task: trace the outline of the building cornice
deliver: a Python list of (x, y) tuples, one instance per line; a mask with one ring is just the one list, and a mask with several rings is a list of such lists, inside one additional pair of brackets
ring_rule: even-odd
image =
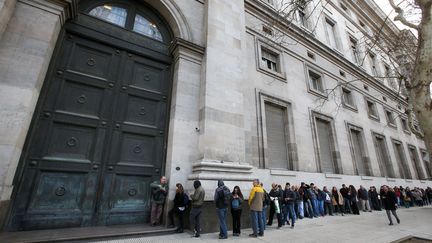
[[(288, 36), (299, 42), (312, 51), (319, 53), (335, 64), (341, 69), (349, 72), (360, 79), (365, 83), (381, 93), (401, 104), (407, 107), (407, 103), (404, 98), (388, 87), (384, 85), (377, 80), (373, 78), (361, 68), (353, 63), (341, 54), (339, 54), (323, 43), (314, 36), (306, 32), (301, 28), (289, 21), (285, 19), (278, 24), (283, 27), (282, 31), (279, 27), (279, 30)], [(275, 9), (257, 0), (245, 0), (245, 10), (259, 18), (265, 23), (264, 19), (274, 19), (277, 14), (278, 14)]]
[(69, 19), (76, 17), (78, 13), (78, 0), (19, 0), (18, 2), (29, 5), (34, 7), (51, 13), (59, 16), (61, 25), (62, 25)]

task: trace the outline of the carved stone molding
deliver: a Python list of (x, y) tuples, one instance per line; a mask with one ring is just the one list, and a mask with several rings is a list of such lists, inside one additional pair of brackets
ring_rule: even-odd
[(21, 3), (29, 5), (59, 16), (61, 24), (62, 25), (69, 19), (73, 18), (73, 17), (77, 16), (78, 12), (78, 0), (19, 0)]

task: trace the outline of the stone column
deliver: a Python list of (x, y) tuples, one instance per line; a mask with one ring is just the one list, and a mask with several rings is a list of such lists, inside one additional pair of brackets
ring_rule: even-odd
[(205, 24), (206, 36), (206, 49), (202, 79), (200, 90), (200, 125), (199, 146), (200, 160), (193, 165), (193, 174), (188, 179), (202, 179), (213, 180), (217, 178), (236, 180), (241, 180), (243, 173), (249, 174), (252, 167), (245, 163), (244, 94), (243, 87), (247, 81), (244, 75), (246, 55), (246, 41), (244, 1), (220, 0), (207, 0), (206, 5), (206, 12), (207, 16)]
[(6, 216), (13, 188), (13, 180), (21, 154), (23, 146), (38, 98), (59, 33), (65, 20), (76, 13), (76, 1), (68, 0), (58, 1), (19, 0), (16, 4), (0, 42), (0, 170), (0, 229)]

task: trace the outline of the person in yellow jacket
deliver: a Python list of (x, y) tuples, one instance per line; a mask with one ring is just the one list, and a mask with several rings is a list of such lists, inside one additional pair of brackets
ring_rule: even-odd
[(262, 218), (262, 214), (264, 197), (264, 191), (260, 184), (259, 180), (255, 179), (253, 182), (253, 187), (250, 193), (249, 197), (248, 202), (250, 209), (251, 218), (253, 233), (248, 236), (253, 237), (263, 236), (264, 234), (264, 227)]

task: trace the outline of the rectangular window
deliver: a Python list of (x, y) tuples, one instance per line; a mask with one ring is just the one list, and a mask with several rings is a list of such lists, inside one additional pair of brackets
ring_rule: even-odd
[(333, 48), (336, 49), (338, 48), (337, 43), (336, 37), (337, 35), (336, 30), (336, 26), (335, 22), (331, 21), (330, 19), (326, 18), (325, 21), (326, 26), (325, 31), (326, 29), (327, 44)]
[(268, 50), (264, 48), (261, 48), (261, 59), (263, 66), (269, 70), (276, 72), (278, 72), (279, 69), (278, 64), (279, 55)]
[(320, 75), (310, 70), (308, 72), (309, 77), (309, 81), (312, 89), (321, 93), (324, 93), (324, 88), (322, 79)]
[(360, 60), (359, 51), (357, 40), (353, 39), (355, 38), (350, 37), (350, 47), (352, 55), (353, 61), (355, 63), (359, 65), (361, 64)]
[(379, 117), (376, 105), (375, 103), (369, 100), (366, 100), (368, 114), (369, 116), (370, 117), (374, 119), (379, 120)]
[(387, 81), (387, 85), (391, 88), (395, 90), (397, 90), (397, 84), (392, 72), (389, 66), (388, 65), (384, 65), (385, 78)]
[(408, 124), (408, 120), (406, 118), (402, 118), (401, 116), (401, 122), (403, 130), (408, 133), (410, 132)]
[(418, 179), (420, 180), (425, 179), (425, 176), (423, 172), (423, 168), (421, 166), (420, 161), (418, 156), (417, 151), (415, 146), (409, 145), (408, 148), (409, 154), (412, 162), (414, 166), (413, 166), (416, 172), (417, 176)]
[(395, 155), (399, 168), (400, 177), (406, 179), (412, 179), (411, 173), (407, 163), (406, 158), (402, 144), (400, 141), (393, 140)]
[(319, 155), (319, 159), (321, 167), (321, 172), (326, 173), (336, 173), (335, 165), (332, 154), (333, 136), (332, 132), (331, 123), (328, 121), (316, 118), (316, 122), (317, 138)]
[(343, 104), (352, 108), (356, 108), (352, 91), (346, 88), (342, 88), (342, 98)]
[(421, 150), (421, 154), (423, 162), (424, 162), (427, 178), (428, 180), (432, 180), (432, 167), (431, 162), (429, 156), (429, 155), (425, 150)]
[(346, 3), (340, 2), (340, 6), (349, 16), (350, 14), (350, 12), (348, 8), (345, 4)]
[(355, 128), (352, 127), (348, 130), (350, 130), (350, 134), (352, 145), (352, 153), (355, 164), (357, 170), (357, 174), (360, 175), (371, 176), (371, 171), (369, 163), (370, 162), (364, 158), (368, 157), (365, 150), (365, 146), (362, 134), (362, 130)]
[(377, 70), (376, 58), (375, 54), (369, 53), (369, 58), (371, 71), (371, 75), (374, 75), (372, 76), (378, 77), (379, 75), (378, 68)]
[(287, 121), (286, 108), (271, 104), (266, 102), (265, 105), (266, 127), (267, 135), (267, 157), (269, 161), (268, 166), (270, 168), (277, 168), (288, 169), (288, 161), (287, 140), (287, 136), (286, 125)]
[(394, 127), (396, 127), (395, 117), (394, 116), (393, 112), (389, 110), (385, 110), (386, 117), (387, 123), (387, 125)]
[(385, 138), (384, 136), (377, 134), (373, 134), (375, 150), (376, 151), (379, 167), (380, 167), (381, 175), (386, 177), (395, 178), (395, 176), (393, 166), (391, 160), (389, 156), (388, 149)]

